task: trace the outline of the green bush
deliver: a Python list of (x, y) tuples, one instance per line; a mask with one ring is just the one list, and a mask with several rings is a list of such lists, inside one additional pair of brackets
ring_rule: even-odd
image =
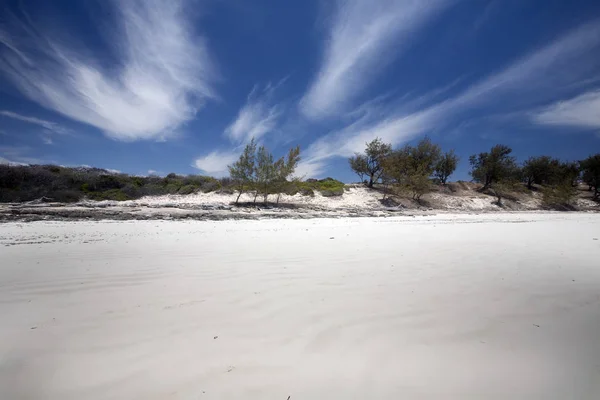
[(567, 210), (573, 208), (573, 201), (576, 195), (576, 188), (575, 188), (569, 184), (563, 184), (558, 186), (550, 187), (544, 187), (542, 190), (542, 205), (548, 208), (559, 210)]
[[(313, 179), (302, 182), (297, 182), (297, 187), (300, 193), (304, 194), (303, 191), (309, 193), (313, 193), (307, 195), (314, 196), (314, 191), (319, 191), (322, 195), (327, 196), (336, 196), (343, 195), (345, 186), (346, 185), (342, 182), (329, 177), (321, 180), (315, 180)], [(310, 191), (306, 190), (310, 188)]]
[(165, 188), (166, 193), (170, 194), (174, 194), (178, 193), (178, 192), (182, 186), (179, 182), (174, 182), (166, 185)]
[(52, 197), (53, 201), (67, 203), (76, 202), (80, 200), (82, 196), (80, 192), (73, 190), (60, 190), (62, 191), (57, 191), (53, 193), (51, 199)]
[(315, 197), (314, 196), (315, 194), (313, 189), (312, 189), (308, 187), (305, 187), (300, 189), (300, 193), (305, 196)]
[(321, 195), (325, 197), (329, 197), (342, 196), (344, 193), (344, 188), (336, 188), (338, 189), (329, 190), (325, 190), (321, 191)]
[(218, 180), (214, 179), (213, 181), (206, 181), (206, 182), (202, 184), (201, 188), (202, 192), (206, 193), (211, 192), (218, 190), (222, 188), (221, 184)]
[(130, 197), (120, 189), (110, 189), (105, 191), (99, 192), (92, 192), (88, 193), (88, 197), (93, 200), (108, 200), (121, 201), (130, 200)]
[(183, 186), (179, 189), (178, 193), (184, 195), (195, 193), (198, 189), (197, 185), (189, 184), (184, 186)]

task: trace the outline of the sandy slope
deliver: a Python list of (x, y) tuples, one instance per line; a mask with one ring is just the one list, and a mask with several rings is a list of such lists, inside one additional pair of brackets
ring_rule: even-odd
[[(462, 182), (449, 184), (443, 191), (428, 193), (418, 202), (405, 195), (384, 201), (381, 191), (368, 189), (360, 185), (348, 185), (342, 196), (326, 197), (317, 192), (314, 196), (293, 195), (282, 195), (279, 204), (275, 204), (276, 196), (271, 196), (267, 205), (260, 201), (253, 203), (253, 195), (245, 194), (239, 199), (242, 204), (238, 207), (233, 204), (237, 194), (213, 193), (198, 193), (187, 195), (169, 195), (144, 197), (136, 200), (120, 201), (93, 201), (85, 200), (78, 203), (57, 203), (37, 201), (22, 203), (0, 204), (0, 222), (12, 221), (59, 220), (118, 220), (181, 219), (206, 220), (287, 218), (291, 219), (388, 216), (416, 214), (424, 215), (433, 213), (541, 211), (542, 207), (542, 196), (540, 192), (516, 193), (509, 199), (503, 200), (503, 207), (499, 207), (494, 196), (477, 192), (474, 188), (476, 184)], [(600, 204), (582, 196), (589, 196), (588, 192), (583, 191), (573, 204), (579, 211), (600, 211)]]
[(600, 240), (600, 214), (490, 214), (376, 219), (337, 219), (200, 222), (133, 221), (129, 222), (47, 222), (0, 224), (0, 399), (279, 399), (516, 399), (600, 399)]

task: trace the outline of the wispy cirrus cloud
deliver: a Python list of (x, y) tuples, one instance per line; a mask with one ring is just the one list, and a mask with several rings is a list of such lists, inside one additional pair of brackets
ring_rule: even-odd
[(255, 85), (248, 97), (246, 102), (239, 112), (236, 118), (224, 131), (225, 136), (235, 143), (244, 143), (248, 141), (252, 138), (259, 139), (266, 134), (275, 130), (283, 111), (281, 106), (274, 103), (274, 93), (283, 81), (274, 86), (269, 83), (266, 87), (262, 89), (257, 85)]
[(2, 116), (28, 123), (40, 126), (46, 130), (52, 133), (63, 134), (69, 134), (72, 132), (66, 128), (55, 122), (49, 121), (34, 117), (28, 116), (23, 115), (6, 110), (0, 110), (0, 116)]
[(408, 46), (412, 34), (456, 0), (433, 0), (425, 2), (421, 0), (382, 0), (374, 2), (361, 0), (341, 0), (336, 3), (336, 9), (332, 19), (321, 66), (315, 80), (301, 100), (300, 109), (305, 116), (314, 119), (330, 116), (344, 110), (353, 99), (374, 79), (381, 68), (392, 56), (397, 57)]
[(277, 128), (284, 110), (282, 105), (275, 102), (275, 92), (288, 78), (284, 78), (274, 85), (270, 83), (263, 88), (258, 85), (254, 86), (247, 99), (233, 122), (224, 130), (223, 135), (232, 142), (231, 148), (227, 149), (216, 150), (195, 159), (192, 165), (204, 173), (219, 177), (228, 175), (228, 166), (238, 159), (241, 147), (253, 138), (259, 142), (267, 133), (274, 132)]
[[(419, 110), (406, 113), (404, 106), (398, 106), (398, 110), (386, 110), (376, 104), (371, 105), (374, 109), (362, 113), (360, 117), (345, 128), (331, 132), (312, 143), (305, 153), (300, 169), (310, 170), (314, 175), (318, 175), (327, 167), (328, 159), (335, 157), (346, 157), (358, 151), (362, 151), (366, 142), (378, 137), (394, 145), (400, 144), (420, 135), (447, 125), (460, 118), (461, 114), (485, 104), (504, 103), (518, 99), (520, 103), (533, 105), (554, 98), (574, 83), (588, 78), (600, 69), (600, 59), (592, 55), (600, 49), (600, 21), (593, 21), (569, 32), (547, 45), (519, 59), (500, 71), (468, 87), (456, 96), (443, 100)], [(596, 120), (591, 114), (597, 105), (598, 92), (562, 105), (562, 116), (593, 124)], [(550, 108), (544, 118), (549, 122), (551, 118)], [(538, 114), (537, 119), (544, 119), (543, 114)], [(552, 111), (560, 110), (555, 107)]]
[(227, 166), (236, 161), (239, 157), (239, 153), (234, 150), (226, 150), (222, 151), (216, 150), (208, 154), (198, 158), (194, 161), (193, 166), (207, 174), (217, 177), (227, 176), (229, 172)]
[(0, 146), (0, 164), (17, 165), (44, 164), (51, 163), (52, 161), (36, 157), (31, 154), (34, 153), (34, 149), (28, 146)]
[(544, 125), (567, 126), (595, 129), (600, 128), (600, 90), (596, 90), (585, 93), (573, 98), (557, 102), (533, 114), (532, 118), (535, 123)]
[(113, 1), (117, 24), (110, 32), (102, 32), (108, 36), (107, 43), (119, 58), (118, 69), (101, 68), (101, 61), (84, 54), (71, 43), (60, 39), (48, 31), (40, 31), (31, 19), (23, 21), (12, 15), (0, 29), (0, 71), (27, 97), (47, 108), (104, 131), (111, 138), (127, 141), (143, 139), (162, 139), (172, 136), (177, 127), (193, 118), (206, 100), (215, 97), (212, 85), (215, 75), (213, 65), (204, 39), (196, 35), (183, 1), (133, 0), (129, 1)]

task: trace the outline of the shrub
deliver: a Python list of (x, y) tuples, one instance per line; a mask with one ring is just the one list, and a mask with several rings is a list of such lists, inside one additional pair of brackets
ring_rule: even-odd
[(300, 193), (305, 196), (307, 196), (314, 197), (315, 194), (313, 189), (308, 187), (305, 187), (300, 189)]
[(59, 202), (64, 202), (66, 203), (75, 202), (79, 201), (82, 197), (81, 193), (77, 191), (73, 190), (60, 190), (62, 191), (57, 191), (53, 193), (52, 193), (51, 197), (54, 201)]
[(122, 188), (121, 191), (131, 199), (141, 197), (142, 193), (142, 192), (141, 188), (137, 185), (133, 183), (129, 183)]
[(194, 185), (190, 184), (188, 185), (183, 186), (179, 189), (178, 193), (184, 195), (195, 193), (198, 189), (198, 187)]
[(228, 186), (222, 186), (220, 182), (217, 180), (213, 178), (213, 180), (211, 181), (206, 181), (201, 187), (202, 192), (206, 193), (215, 191)]
[(109, 190), (98, 192), (92, 192), (88, 193), (88, 197), (93, 200), (108, 200), (121, 201), (130, 200), (130, 197), (120, 189), (109, 189)]
[(573, 208), (573, 201), (576, 195), (576, 188), (567, 183), (552, 187), (544, 187), (542, 190), (542, 205), (548, 208), (562, 210), (568, 210)]
[(339, 188), (328, 190), (323, 190), (320, 192), (322, 196), (326, 197), (330, 197), (341, 196), (344, 194), (344, 188), (342, 187), (343, 188)]
[(175, 183), (170, 183), (165, 186), (165, 192), (168, 194), (177, 194), (181, 186)]

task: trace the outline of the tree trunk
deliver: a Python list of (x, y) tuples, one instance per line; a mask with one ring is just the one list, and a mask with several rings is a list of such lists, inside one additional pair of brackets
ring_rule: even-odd
[(240, 190), (235, 202), (235, 204), (238, 204), (239, 199), (241, 196), (243, 192), (241, 191), (243, 190)]
[(256, 200), (259, 193), (257, 189), (255, 192), (254, 201), (252, 202), (256, 203)]
[(373, 180), (374, 176), (372, 175), (370, 175), (370, 177), (368, 185), (369, 188), (373, 188), (374, 182), (374, 178)]

